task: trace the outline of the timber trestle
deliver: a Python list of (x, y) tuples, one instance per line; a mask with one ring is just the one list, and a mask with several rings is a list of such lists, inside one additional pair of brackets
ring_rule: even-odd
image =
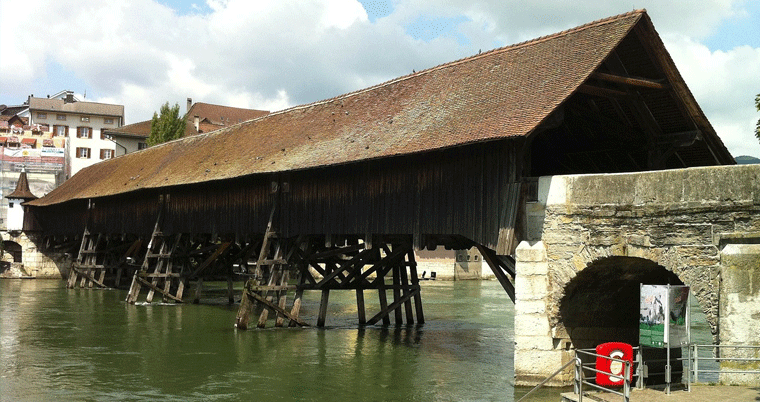
[(183, 302), (185, 292), (189, 287), (191, 281), (195, 281), (192, 303), (199, 303), (204, 287), (204, 279), (227, 280), (227, 299), (229, 304), (234, 303), (233, 290), (233, 282), (238, 273), (233, 272), (233, 263), (238, 260), (247, 258), (250, 246), (240, 247), (232, 240), (215, 237), (211, 235), (171, 234), (163, 234), (158, 227), (152, 235), (140, 269), (135, 271), (126, 302), (133, 304), (137, 302), (144, 287), (147, 291), (145, 302), (151, 304), (156, 293), (160, 293), (162, 302)]
[[(242, 237), (236, 235), (166, 233), (161, 229), (168, 199), (167, 195), (159, 198), (160, 207), (149, 243), (144, 247), (140, 238), (92, 233), (87, 229), (83, 232), (79, 253), (69, 276), (68, 286), (108, 287), (107, 281), (118, 287), (125, 268), (132, 268), (132, 280), (126, 300), (130, 304), (138, 303), (142, 291), (146, 290), (145, 303), (152, 303), (157, 292), (163, 302), (182, 302), (191, 281), (195, 281), (194, 304), (200, 301), (204, 280), (227, 280), (227, 302), (234, 303), (233, 283), (237, 279), (246, 279), (234, 325), (240, 329), (247, 329), (253, 314), (258, 328), (266, 328), (270, 320), (275, 327), (310, 325), (301, 316), (302, 300), (306, 291), (320, 294), (318, 310), (308, 312), (308, 316), (315, 317), (317, 328), (326, 326), (330, 293), (339, 290), (355, 292), (357, 317), (359, 326), (381, 324), (387, 327), (393, 321), (397, 326), (419, 324), (425, 322), (414, 250), (415, 238), (411, 235), (304, 235), (286, 238), (279, 235), (274, 226), (277, 216), (277, 196), (274, 201), (264, 235)], [(497, 255), (496, 251), (458, 236), (429, 237), (428, 248), (441, 244), (454, 248), (477, 247), (507, 293), (514, 300), (515, 265), (511, 257)]]
[(145, 303), (152, 303), (155, 294), (160, 293), (163, 302), (183, 302), (184, 293), (191, 280), (197, 281), (192, 302), (198, 303), (203, 289), (204, 278), (217, 280), (223, 277), (227, 282), (227, 299), (230, 304), (234, 303), (233, 290), (233, 281), (238, 273), (233, 272), (233, 265), (240, 260), (239, 266), (245, 267), (254, 243), (246, 245), (232, 239), (220, 237), (212, 234), (200, 234), (166, 233), (162, 232), (163, 202), (168, 196), (159, 200), (162, 204), (140, 268), (135, 271), (126, 301), (131, 304), (136, 303), (143, 288), (147, 289)]
[(102, 288), (120, 287), (122, 279), (131, 267), (129, 264), (139, 253), (142, 243), (141, 239), (131, 236), (117, 235), (93, 234), (86, 228), (82, 236), (80, 248), (75, 261), (73, 262), (68, 276), (67, 287), (72, 289), (78, 286), (82, 288), (91, 288), (95, 287)]
[[(258, 315), (257, 327), (265, 328), (270, 311), (276, 318), (274, 326), (282, 326), (287, 318), (289, 326), (303, 326), (308, 325), (300, 317), (301, 300), (305, 291), (319, 291), (321, 295), (316, 320), (317, 327), (325, 327), (330, 293), (337, 290), (355, 291), (358, 325), (373, 325), (382, 321), (382, 325), (390, 325), (392, 315), (396, 325), (411, 325), (424, 323), (424, 316), (411, 236), (345, 236), (334, 240), (329, 236), (301, 236), (296, 239), (277, 239), (273, 232), (268, 230), (262, 250), (253, 275), (246, 283), (235, 326), (241, 329), (248, 329), (251, 313)], [(368, 318), (365, 301), (366, 290), (376, 291), (378, 311)], [(287, 291), (295, 291), (291, 308), (286, 310)], [(287, 280), (291, 274), (297, 275), (296, 285), (289, 285)]]

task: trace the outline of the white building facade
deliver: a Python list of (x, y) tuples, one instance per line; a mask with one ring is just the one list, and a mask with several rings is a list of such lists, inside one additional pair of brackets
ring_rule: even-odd
[(124, 106), (120, 105), (79, 101), (71, 91), (64, 91), (49, 98), (38, 98), (30, 96), (28, 101), (29, 109), (29, 125), (48, 125), (54, 137), (65, 137), (65, 177), (69, 178), (82, 169), (106, 159), (113, 158), (116, 154), (117, 144), (105, 135), (104, 130), (121, 127), (124, 123)]

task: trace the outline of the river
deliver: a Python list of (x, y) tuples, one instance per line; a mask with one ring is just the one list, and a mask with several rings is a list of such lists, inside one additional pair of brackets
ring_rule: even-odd
[[(358, 329), (354, 294), (348, 291), (331, 291), (326, 328), (239, 330), (233, 328), (237, 306), (227, 306), (222, 283), (198, 305), (129, 305), (124, 302), (126, 291), (115, 290), (66, 289), (62, 280), (0, 280), (0, 401), (82, 400), (101, 401), (235, 401), (239, 400), (328, 401), (513, 401), (513, 326), (514, 306), (496, 281), (423, 281), (422, 294), (426, 323), (421, 326)], [(306, 293), (301, 315), (309, 322), (315, 322), (320, 294)]]

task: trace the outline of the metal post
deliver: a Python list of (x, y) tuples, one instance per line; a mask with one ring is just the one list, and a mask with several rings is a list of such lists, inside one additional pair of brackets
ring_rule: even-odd
[[(670, 352), (670, 344), (666, 342), (666, 361), (665, 372), (666, 390), (666, 394), (670, 396), (671, 386), (671, 375)], [(666, 324), (667, 326), (667, 321)]]
[(576, 357), (576, 365), (579, 375), (578, 380), (579, 378), (578, 385), (578, 395), (579, 397), (578, 402), (582, 402), (583, 400), (583, 380), (584, 382), (583, 373), (583, 368), (581, 359), (578, 357)]
[(698, 345), (694, 345), (694, 381), (695, 383), (699, 382), (698, 377), (699, 367), (699, 364)]
[(644, 381), (644, 372), (643, 363), (642, 346), (638, 346), (636, 358), (637, 368), (636, 367), (637, 376), (636, 389), (643, 389)]
[(664, 311), (665, 311), (664, 330), (664, 342), (666, 349), (666, 354), (665, 377), (666, 386), (665, 390), (667, 395), (670, 395), (671, 385), (671, 369), (670, 346), (669, 320), (670, 304), (670, 294), (671, 286), (668, 282), (666, 293)]
[(630, 361), (625, 361), (624, 378), (624, 391), (623, 389), (624, 396), (624, 400), (625, 402), (629, 402), (630, 398), (630, 393), (631, 389), (630, 385), (631, 365)]
[(687, 346), (687, 367), (686, 371), (687, 375), (687, 392), (690, 392), (691, 388), (691, 346), (689, 343)]

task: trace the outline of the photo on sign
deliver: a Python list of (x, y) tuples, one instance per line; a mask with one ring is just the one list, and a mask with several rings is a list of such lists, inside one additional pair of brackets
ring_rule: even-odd
[(656, 347), (663, 347), (665, 339), (665, 329), (667, 313), (665, 304), (667, 295), (667, 289), (665, 286), (653, 285), (641, 285), (640, 290), (640, 308), (639, 339), (641, 345)]

